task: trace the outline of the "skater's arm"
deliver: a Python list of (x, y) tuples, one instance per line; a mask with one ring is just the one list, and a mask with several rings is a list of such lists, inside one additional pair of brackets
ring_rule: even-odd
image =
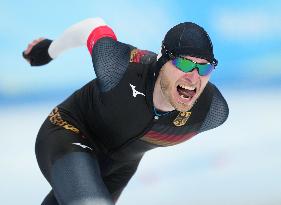
[(62, 53), (68, 49), (81, 46), (87, 45), (87, 40), (92, 31), (97, 28), (101, 26), (105, 26), (106, 24), (104, 20), (100, 18), (90, 18), (73, 25), (64, 31), (62, 35), (58, 38), (52, 42), (48, 50), (50, 57), (54, 59), (55, 58)]
[[(42, 38), (37, 39), (30, 43), (26, 49), (23, 53), (23, 57), (28, 61), (29, 61), (31, 65), (36, 66), (44, 65), (48, 63), (53, 59), (56, 58), (65, 51), (71, 48), (82, 46), (86, 46), (87, 44), (88, 38), (96, 39), (96, 37), (92, 35), (93, 31), (99, 28), (109, 28), (106, 30), (110, 30), (110, 28), (106, 26), (106, 24), (104, 20), (100, 18), (89, 18), (73, 25), (68, 28), (63, 32), (61, 36), (54, 40), (53, 41), (48, 39)], [(88, 42), (88, 48), (92, 47)], [(103, 36), (99, 34), (98, 38)], [(113, 36), (114, 34), (112, 30)]]

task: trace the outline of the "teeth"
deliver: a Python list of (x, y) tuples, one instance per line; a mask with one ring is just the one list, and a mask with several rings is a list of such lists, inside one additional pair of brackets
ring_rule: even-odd
[(183, 85), (180, 84), (179, 86), (182, 88), (193, 91), (194, 89), (195, 91), (195, 87)]

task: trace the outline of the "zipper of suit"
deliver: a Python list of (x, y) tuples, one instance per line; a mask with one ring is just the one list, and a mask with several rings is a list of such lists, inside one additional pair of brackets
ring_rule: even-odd
[(126, 147), (138, 139), (139, 139), (144, 136), (144, 134), (148, 132), (153, 127), (154, 123), (155, 123), (162, 117), (169, 115), (173, 113), (173, 111), (170, 112), (166, 114), (162, 115), (157, 115), (157, 114), (154, 109), (153, 114), (153, 116), (148, 124), (148, 126), (139, 134), (134, 137), (131, 138), (122, 144), (109, 150), (108, 154), (111, 155), (120, 150)]
[(159, 116), (155, 115), (151, 118), (151, 119), (147, 126), (146, 127), (141, 133), (136, 136), (129, 139), (127, 141), (120, 145), (109, 150), (108, 153), (110, 155), (111, 155), (120, 150), (126, 147), (138, 139), (139, 139), (144, 136), (144, 134), (148, 132), (153, 126), (156, 121), (159, 120)]
[(155, 121), (155, 117), (153, 117), (148, 124), (144, 130), (139, 134), (134, 137), (131, 138), (126, 141), (122, 144), (109, 150), (108, 153), (110, 156), (116, 152), (126, 147), (130, 144), (134, 142), (135, 141), (140, 138), (147, 132), (152, 128)]

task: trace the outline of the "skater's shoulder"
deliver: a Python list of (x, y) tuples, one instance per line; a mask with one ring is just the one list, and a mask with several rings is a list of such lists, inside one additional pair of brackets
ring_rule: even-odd
[(229, 115), (229, 108), (226, 100), (223, 96), (221, 92), (219, 90), (213, 83), (209, 82), (206, 87), (204, 92), (208, 92), (208, 97), (211, 102), (209, 107), (208, 112), (204, 121), (201, 128), (201, 131), (205, 131), (211, 129), (212, 129), (221, 125), (226, 121)]
[(149, 64), (156, 61), (157, 55), (157, 54), (151, 51), (147, 50), (143, 50), (136, 48), (135, 48), (131, 50), (130, 57), (130, 62), (133, 63)]

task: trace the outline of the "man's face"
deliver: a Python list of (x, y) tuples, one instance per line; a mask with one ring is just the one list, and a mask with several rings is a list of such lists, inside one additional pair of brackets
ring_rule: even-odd
[[(166, 101), (173, 106), (176, 110), (181, 111), (186, 111), (190, 110), (204, 89), (210, 78), (210, 74), (206, 76), (200, 76), (196, 68), (193, 71), (186, 73), (180, 70), (172, 64), (172, 61), (170, 60), (163, 66), (159, 74), (161, 90)], [(198, 63), (208, 63), (208, 61), (204, 59), (197, 58), (189, 56), (185, 56), (185, 57)]]

